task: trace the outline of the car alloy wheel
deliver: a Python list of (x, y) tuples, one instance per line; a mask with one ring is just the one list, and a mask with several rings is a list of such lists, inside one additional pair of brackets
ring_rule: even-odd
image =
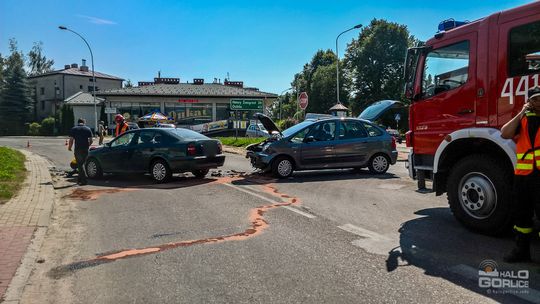
[(389, 162), (387, 158), (383, 155), (380, 154), (375, 156), (372, 158), (369, 168), (371, 172), (378, 174), (380, 174), (384, 173), (388, 170), (389, 166)]
[(289, 176), (292, 172), (292, 164), (289, 159), (284, 159), (279, 162), (277, 167), (278, 173), (280, 176), (285, 177)]
[(99, 165), (95, 159), (89, 159), (86, 163), (86, 168), (85, 166), (87, 176), (90, 178), (98, 178), (102, 176), (102, 173), (100, 165)]
[(166, 163), (162, 160), (156, 160), (152, 165), (151, 169), (151, 173), (152, 177), (155, 181), (159, 183), (166, 182), (171, 176), (172, 175), (170, 170)]

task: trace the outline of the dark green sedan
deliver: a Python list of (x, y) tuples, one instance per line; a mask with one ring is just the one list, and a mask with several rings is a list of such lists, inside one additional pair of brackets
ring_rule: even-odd
[(150, 173), (153, 180), (160, 183), (169, 180), (173, 173), (191, 172), (198, 178), (203, 178), (208, 173), (209, 169), (223, 166), (225, 155), (223, 155), (221, 143), (217, 140), (212, 139), (191, 130), (179, 128), (148, 128), (129, 131), (115, 138), (109, 143), (90, 150), (85, 166), (88, 178), (99, 178), (105, 173)]

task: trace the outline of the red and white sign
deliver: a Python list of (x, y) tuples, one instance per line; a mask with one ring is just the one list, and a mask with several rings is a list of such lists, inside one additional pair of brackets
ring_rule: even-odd
[(308, 104), (308, 94), (305, 92), (301, 92), (299, 96), (299, 105), (302, 110), (305, 110), (307, 108)]

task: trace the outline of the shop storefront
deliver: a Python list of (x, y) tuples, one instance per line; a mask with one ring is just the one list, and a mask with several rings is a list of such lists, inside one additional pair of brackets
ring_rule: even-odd
[[(261, 92), (257, 90), (241, 88), (236, 86), (229, 86), (222, 84), (159, 84), (146, 86), (120, 89), (100, 92), (99, 96), (104, 97), (107, 112), (111, 117), (117, 113), (122, 114), (129, 122), (137, 122), (140, 117), (153, 112), (160, 112), (168, 116), (177, 126), (190, 128), (202, 132), (226, 128), (232, 128), (237, 126), (242, 129), (246, 129), (255, 112), (265, 111), (277, 97), (276, 94)], [(255, 110), (237, 110), (231, 109), (231, 101), (236, 99), (251, 100), (258, 101), (262, 106)]]

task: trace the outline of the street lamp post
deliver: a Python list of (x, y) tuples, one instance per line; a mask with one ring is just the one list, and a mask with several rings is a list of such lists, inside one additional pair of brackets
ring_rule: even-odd
[(90, 46), (86, 39), (78, 33), (70, 29), (65, 26), (59, 26), (60, 31), (61, 30), (66, 30), (71, 32), (75, 34), (81, 38), (84, 41), (88, 48), (90, 52), (91, 58), (92, 72), (93, 92), (92, 90), (94, 109), (94, 133), (98, 132), (97, 131), (98, 125), (97, 112), (97, 108), (95, 92), (96, 91), (95, 82), (96, 82), (95, 78), (94, 65), (93, 54)]
[[(281, 107), (282, 103), (281, 98), (279, 100), (279, 118), (281, 121), (282, 117), (282, 105)], [(288, 91), (293, 89), (292, 87), (287, 89), (286, 89), (281, 92), (280, 95), (280, 97), (284, 93)]]
[(337, 104), (340, 104), (339, 91), (339, 61), (338, 44), (338, 40), (341, 35), (354, 29), (358, 29), (362, 27), (362, 24), (359, 24), (355, 26), (340, 33), (336, 38), (336, 55), (337, 59), (336, 64), (336, 77), (337, 89), (336, 87), (337, 95)]

